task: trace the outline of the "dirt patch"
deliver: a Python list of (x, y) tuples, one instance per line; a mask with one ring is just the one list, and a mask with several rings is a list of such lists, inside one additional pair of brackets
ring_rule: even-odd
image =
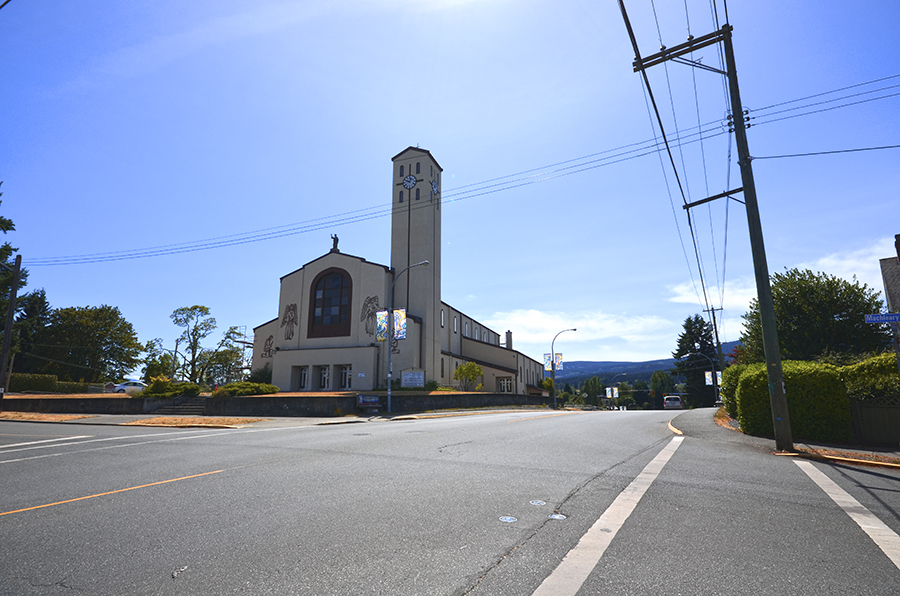
[(214, 418), (206, 417), (182, 417), (167, 416), (163, 417), (155, 417), (124, 423), (120, 425), (132, 426), (174, 427), (181, 428), (207, 427), (210, 428), (237, 428), (257, 422), (268, 420), (260, 418), (236, 418), (218, 417)]
[(63, 414), (50, 414), (23, 412), (0, 412), (0, 420), (42, 421), (47, 422), (62, 422), (80, 419), (93, 418), (97, 415)]

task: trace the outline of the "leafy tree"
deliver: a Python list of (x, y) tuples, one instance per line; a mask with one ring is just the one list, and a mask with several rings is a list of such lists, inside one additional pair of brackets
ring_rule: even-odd
[(201, 381), (211, 386), (218, 386), (243, 381), (244, 377), (243, 362), (243, 349), (232, 342), (231, 336), (226, 334), (226, 343), (219, 346), (216, 350), (205, 352), (201, 369)]
[(147, 342), (144, 348), (146, 355), (143, 361), (142, 376), (142, 380), (149, 385), (154, 378), (161, 377), (174, 377), (177, 373), (177, 368), (173, 354), (162, 347), (162, 341), (159, 337)]
[(664, 395), (670, 393), (674, 392), (675, 383), (670, 373), (660, 370), (654, 372), (651, 376), (649, 388), (656, 395), (650, 399), (653, 409), (662, 409)]
[(605, 387), (599, 376), (596, 375), (586, 380), (582, 388), (582, 392), (587, 394), (586, 403), (593, 405), (600, 405), (602, 402), (602, 398), (605, 397)]
[(686, 400), (687, 404), (692, 407), (709, 407), (715, 404), (715, 386), (705, 384), (705, 372), (711, 370), (710, 358), (715, 362), (716, 352), (713, 340), (712, 326), (699, 315), (694, 315), (685, 319), (683, 326), (684, 332), (679, 335), (677, 348), (673, 355), (675, 359), (675, 370), (686, 379), (688, 394)]
[[(865, 324), (864, 315), (882, 313), (883, 305), (878, 292), (854, 279), (852, 283), (834, 276), (795, 268), (772, 276), (771, 287), (782, 360), (815, 360), (830, 354), (858, 357), (882, 351), (890, 345), (890, 331), (886, 325)], [(749, 312), (743, 315), (745, 322), (741, 341), (747, 353), (747, 362), (761, 362), (765, 359), (762, 340), (762, 330), (758, 301), (754, 299), (751, 303)]]
[(52, 310), (46, 325), (35, 336), (33, 356), (45, 362), (41, 371), (47, 374), (56, 374), (60, 380), (93, 382), (120, 379), (138, 365), (143, 346), (138, 341), (133, 326), (123, 318), (118, 308), (103, 305), (99, 307), (71, 307)]
[(176, 326), (184, 328), (182, 335), (178, 339), (179, 344), (183, 341), (185, 358), (185, 373), (189, 382), (194, 383), (198, 382), (201, 365), (201, 356), (205, 350), (201, 344), (204, 339), (213, 333), (217, 326), (216, 319), (210, 316), (210, 309), (205, 306), (196, 305), (189, 307), (182, 307), (175, 310), (170, 316)]
[(460, 381), (461, 389), (464, 391), (469, 391), (473, 385), (479, 378), (483, 376), (483, 370), (481, 366), (474, 362), (466, 362), (455, 369), (453, 377), (454, 379)]

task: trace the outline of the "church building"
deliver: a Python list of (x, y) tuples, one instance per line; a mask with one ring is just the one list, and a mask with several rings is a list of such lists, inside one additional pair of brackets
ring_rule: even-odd
[[(506, 332), (502, 343), (500, 334), (441, 301), (441, 168), (429, 151), (412, 146), (393, 157), (391, 259), (390, 266), (368, 262), (364, 258), (341, 253), (337, 236), (333, 236), (333, 249), (281, 278), (278, 317), (254, 329), (253, 370), (270, 365), (273, 383), (284, 392), (329, 391), (365, 391), (387, 387), (389, 348), (394, 379), (401, 379), (404, 386), (459, 385), (453, 378), (456, 367), (473, 360), (485, 371), (480, 381), (484, 391), (500, 393), (541, 394), (539, 384), (543, 376), (543, 364), (513, 349), (511, 331)], [(379, 312), (386, 313), (392, 286), (394, 310), (406, 310), (406, 338), (378, 342)]]

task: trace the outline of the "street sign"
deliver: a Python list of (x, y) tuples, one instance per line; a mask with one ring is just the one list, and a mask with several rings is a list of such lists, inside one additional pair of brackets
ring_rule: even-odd
[(865, 314), (865, 323), (879, 323), (900, 322), (900, 313), (892, 313), (888, 314)]

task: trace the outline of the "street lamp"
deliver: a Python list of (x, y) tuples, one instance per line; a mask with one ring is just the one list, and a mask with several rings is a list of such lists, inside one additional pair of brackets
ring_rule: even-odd
[(713, 384), (715, 397), (717, 403), (719, 400), (719, 396), (718, 381), (716, 373), (716, 368), (714, 360), (705, 354), (698, 352), (686, 353), (682, 358), (689, 356), (698, 355), (703, 357), (710, 361), (712, 369)]
[(554, 337), (551, 343), (550, 363), (551, 365), (551, 378), (552, 382), (551, 389), (554, 405), (554, 409), (557, 409), (555, 382), (556, 361), (555, 356), (554, 346), (556, 338), (561, 334), (568, 331), (577, 331), (577, 329), (574, 328), (570, 329), (565, 329), (557, 333)]
[(387, 388), (387, 410), (388, 414), (392, 411), (391, 407), (392, 361), (392, 340), (394, 331), (393, 328), (393, 295), (394, 285), (401, 275), (413, 267), (422, 266), (429, 266), (429, 260), (424, 260), (407, 267), (395, 276), (389, 291), (388, 308), (388, 335), (387, 340), (388, 346), (388, 365)]

